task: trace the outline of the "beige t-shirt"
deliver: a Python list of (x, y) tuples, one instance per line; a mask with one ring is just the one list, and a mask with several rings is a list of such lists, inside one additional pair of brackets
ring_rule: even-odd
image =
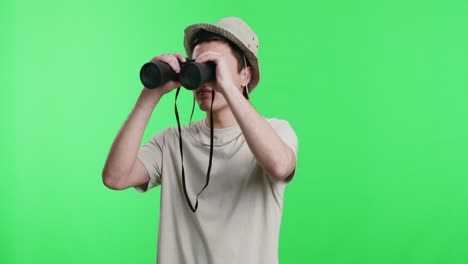
[[(161, 184), (160, 212), (157, 263), (164, 264), (220, 264), (273, 264), (278, 263), (278, 242), (283, 203), (283, 195), (286, 184), (291, 181), (296, 171), (286, 180), (273, 183), (253, 155), (247, 144), (239, 126), (214, 130), (214, 146), (212, 166), (209, 185), (199, 197), (199, 204), (196, 214), (192, 212), (187, 203), (182, 186), (181, 161), (177, 126), (169, 128), (157, 134), (145, 145), (141, 148), (138, 157), (148, 170), (150, 177), (148, 190)], [(203, 120), (182, 127), (184, 164), (187, 192), (193, 206), (195, 205), (196, 195), (205, 185), (210, 152), (210, 130)], [(295, 133), (287, 121), (272, 118), (267, 120), (282, 139), (297, 156), (298, 141)], [(139, 192), (147, 191), (140, 186), (136, 186)]]

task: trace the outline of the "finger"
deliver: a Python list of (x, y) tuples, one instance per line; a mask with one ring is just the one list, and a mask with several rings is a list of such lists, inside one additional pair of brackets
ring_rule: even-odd
[(162, 57), (161, 55), (160, 61), (167, 63), (175, 72), (179, 73), (180, 71), (180, 67), (179, 62), (175, 56), (173, 55), (163, 55)]
[(160, 59), (162, 55), (158, 55), (160, 56), (156, 56), (151, 59), (150, 62), (160, 61)]
[(171, 87), (180, 87), (183, 85), (178, 81), (171, 81), (167, 83), (169, 84), (168, 85)]
[(174, 56), (181, 62), (186, 62), (186, 59), (182, 54), (178, 53), (174, 53)]
[(221, 55), (216, 54), (212, 53), (205, 53), (205, 54), (198, 56), (196, 60), (194, 61), (201, 63), (207, 62), (210, 61), (215, 62), (217, 64), (220, 59), (221, 59)]
[(172, 54), (161, 54), (159, 55), (154, 57), (150, 60), (151, 62), (158, 61), (162, 61), (162, 59), (165, 60), (164, 58), (171, 55)]

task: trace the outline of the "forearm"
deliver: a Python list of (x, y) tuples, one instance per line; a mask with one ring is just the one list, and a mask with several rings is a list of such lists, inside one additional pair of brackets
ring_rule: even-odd
[(224, 95), (243, 133), (247, 143), (253, 154), (265, 171), (275, 180), (282, 180), (291, 174), (295, 168), (296, 160), (294, 153), (287, 144), (283, 141), (272, 127), (253, 107), (243, 96), (237, 88), (233, 87), (225, 90)]
[(161, 98), (161, 95), (147, 89), (143, 89), (135, 106), (119, 131), (113, 143), (106, 161), (103, 172), (103, 180), (108, 181), (113, 181), (130, 173), (137, 156), (145, 129), (147, 125), (152, 112), (154, 108)]

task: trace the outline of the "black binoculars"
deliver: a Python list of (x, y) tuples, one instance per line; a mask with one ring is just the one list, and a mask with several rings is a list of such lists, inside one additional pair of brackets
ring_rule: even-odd
[(204, 83), (212, 81), (216, 79), (216, 66), (213, 62), (202, 63), (198, 63), (193, 60), (188, 60), (184, 63), (180, 62), (179, 63), (181, 69), (179, 75), (166, 63), (159, 61), (145, 63), (140, 70), (140, 79), (142, 83), (146, 88), (153, 89), (160, 87), (169, 81), (180, 81), (185, 88), (192, 90), (199, 88)]

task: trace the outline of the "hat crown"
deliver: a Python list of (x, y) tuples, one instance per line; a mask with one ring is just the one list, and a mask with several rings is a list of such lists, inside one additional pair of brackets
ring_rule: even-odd
[(230, 32), (234, 35), (250, 50), (256, 55), (258, 54), (258, 38), (254, 31), (250, 28), (246, 22), (241, 19), (237, 17), (227, 17), (222, 19), (215, 24), (216, 25), (225, 29)]

